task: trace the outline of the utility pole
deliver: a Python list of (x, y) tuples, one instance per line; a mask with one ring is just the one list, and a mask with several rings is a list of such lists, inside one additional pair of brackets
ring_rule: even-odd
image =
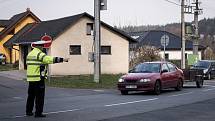
[(198, 15), (201, 13), (199, 13), (201, 9), (199, 9), (199, 4), (198, 0), (196, 0), (196, 2), (192, 4), (195, 4), (194, 15), (194, 20), (195, 28), (194, 26), (195, 30), (195, 34), (194, 38), (195, 36), (193, 43), (193, 53), (194, 55), (198, 55), (198, 51), (199, 39), (199, 34), (198, 29), (199, 31), (198, 26)]
[(100, 0), (94, 0), (94, 15), (95, 19), (94, 26), (94, 35), (95, 43), (94, 47), (95, 45), (94, 50), (95, 55), (94, 59), (95, 57), (94, 66), (94, 82), (99, 83), (101, 70), (101, 64), (100, 49)]
[(181, 52), (181, 68), (184, 69), (185, 69), (185, 12), (184, 14), (185, 1), (183, 0), (181, 0), (181, 45), (182, 43), (181, 47), (182, 45)]
[[(193, 55), (199, 56), (198, 55), (198, 47), (199, 43), (198, 39), (199, 41), (198, 25), (198, 15), (202, 14), (202, 9), (199, 9), (199, 4), (201, 3), (197, 1), (199, 0), (195, 0), (195, 3), (191, 3), (195, 5), (185, 5), (185, 0), (181, 0), (181, 22), (182, 28), (181, 26), (182, 31), (181, 29), (182, 43), (182, 55), (181, 68), (185, 68), (185, 38), (189, 39), (191, 37), (193, 40), (194, 38), (193, 43)], [(194, 14), (194, 26), (195, 32), (187, 33), (185, 35), (185, 22), (184, 15), (186, 14)]]
[(94, 82), (98, 83), (100, 82), (101, 66), (101, 60), (100, 49), (101, 45), (100, 26), (100, 10), (106, 10), (107, 8), (107, 0), (94, 0), (94, 18), (95, 16), (94, 25), (94, 39), (95, 43), (94, 48)]

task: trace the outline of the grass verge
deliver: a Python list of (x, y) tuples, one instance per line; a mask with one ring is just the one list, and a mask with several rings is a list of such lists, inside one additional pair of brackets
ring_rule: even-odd
[(101, 79), (100, 83), (95, 83), (93, 80), (93, 75), (81, 75), (75, 76), (57, 77), (52, 77), (50, 82), (47, 81), (46, 85), (54, 87), (69, 88), (88, 89), (95, 89), (99, 88), (108, 89), (113, 89), (117, 87), (117, 84), (118, 80), (122, 74), (114, 75), (108, 75), (104, 74), (106, 75), (101, 75)]

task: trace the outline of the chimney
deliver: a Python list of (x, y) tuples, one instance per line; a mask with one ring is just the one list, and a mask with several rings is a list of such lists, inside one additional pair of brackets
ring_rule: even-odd
[(27, 8), (26, 11), (30, 11), (30, 8)]

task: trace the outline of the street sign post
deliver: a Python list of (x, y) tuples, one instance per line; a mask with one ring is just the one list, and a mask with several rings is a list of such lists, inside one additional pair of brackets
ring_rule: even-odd
[(165, 34), (165, 35), (162, 36), (160, 41), (162, 46), (164, 47), (164, 56), (163, 57), (165, 61), (165, 54), (166, 46), (168, 46), (169, 42), (169, 36)]

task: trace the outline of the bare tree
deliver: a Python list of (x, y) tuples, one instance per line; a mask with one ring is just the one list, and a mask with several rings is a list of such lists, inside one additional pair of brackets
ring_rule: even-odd
[(211, 60), (215, 59), (215, 54), (214, 54), (212, 49), (209, 47), (207, 47), (204, 52), (204, 59), (209, 60)]
[(132, 50), (130, 56), (131, 54), (130, 61), (130, 68), (131, 68), (137, 64), (144, 62), (155, 61), (161, 60), (161, 57), (159, 53), (160, 51), (159, 49), (153, 46), (143, 46)]

